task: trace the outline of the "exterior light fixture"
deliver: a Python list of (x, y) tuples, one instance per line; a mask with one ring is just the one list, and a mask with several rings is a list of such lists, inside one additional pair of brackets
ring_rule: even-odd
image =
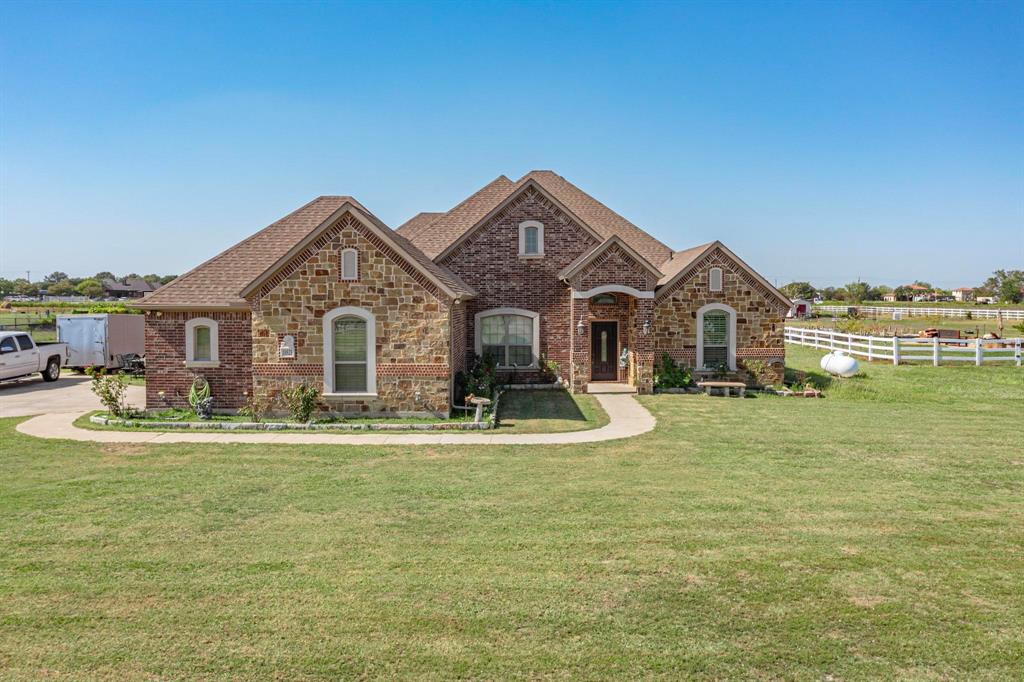
[(648, 320), (644, 320), (642, 326), (642, 334), (645, 336), (649, 335), (651, 328), (651, 322)]
[(585, 333), (585, 327), (584, 322), (581, 318), (578, 323), (576, 329), (577, 329), (577, 333), (580, 337), (581, 336)]

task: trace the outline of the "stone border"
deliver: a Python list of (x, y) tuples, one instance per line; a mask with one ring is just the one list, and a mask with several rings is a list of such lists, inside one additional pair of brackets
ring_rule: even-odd
[(224, 431), (195, 431), (180, 428), (164, 432), (147, 429), (125, 430), (90, 430), (75, 426), (74, 421), (83, 415), (81, 411), (44, 413), (20, 422), (14, 428), (20, 433), (34, 437), (84, 442), (164, 444), (175, 443), (228, 443), (298, 445), (505, 445), (544, 446), (612, 441), (638, 436), (654, 429), (656, 425), (655, 417), (630, 394), (597, 394), (596, 398), (609, 417), (609, 423), (599, 428), (567, 432), (515, 434), (496, 431), (464, 431), (403, 433), (397, 431), (372, 433), (293, 432), (286, 431), (251, 433)]
[(153, 421), (113, 418), (97, 415), (89, 416), (89, 422), (98, 425), (151, 430), (162, 429), (200, 431), (200, 432), (249, 430), (258, 431), (362, 431), (475, 431), (496, 429), (497, 423), (497, 414), (501, 393), (500, 391), (495, 398), (488, 418), (481, 422), (395, 423), (377, 422), (365, 423), (319, 423), (257, 422)]

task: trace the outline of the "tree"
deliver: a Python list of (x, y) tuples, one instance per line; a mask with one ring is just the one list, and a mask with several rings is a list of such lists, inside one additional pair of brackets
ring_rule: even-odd
[(5, 278), (0, 278), (0, 295), (9, 295), (14, 293), (15, 285), (13, 281)]
[(1017, 302), (1021, 300), (1020, 290), (1024, 283), (1024, 270), (1000, 270), (995, 271), (980, 287), (986, 295), (998, 296), (1003, 302)]
[(910, 289), (905, 286), (898, 286), (894, 291), (897, 301), (905, 301), (910, 299), (912, 293)]
[(918, 280), (916, 280), (912, 283), (914, 284), (929, 290), (929, 291), (933, 289), (932, 285), (930, 283)]
[(1024, 278), (1012, 279), (1014, 278), (1006, 278), (1002, 283), (999, 290), (999, 296), (1001, 301), (1007, 303), (1019, 303), (1022, 298), (1021, 288), (1024, 286)]
[(92, 298), (99, 298), (103, 296), (105, 292), (105, 290), (102, 284), (99, 280), (92, 278), (81, 281), (76, 288), (78, 294)]
[(92, 278), (98, 280), (101, 282), (106, 279), (116, 280), (117, 279), (114, 274), (108, 271), (103, 271), (96, 273)]
[(792, 299), (800, 298), (805, 299), (813, 298), (816, 292), (815, 288), (808, 282), (793, 281), (783, 286), (780, 290), (787, 296)]
[(14, 293), (26, 296), (34, 296), (38, 295), (38, 286), (23, 278), (19, 278), (14, 281)]
[(845, 288), (847, 293), (847, 301), (855, 303), (859, 303), (866, 300), (870, 300), (869, 296), (871, 288), (866, 282), (858, 282), (860, 281), (847, 284)]
[(156, 274), (146, 274), (142, 279), (148, 283), (153, 286), (158, 286), (161, 281), (161, 277)]
[(43, 281), (47, 284), (54, 284), (70, 278), (65, 272), (55, 271), (46, 276)]
[(69, 296), (75, 294), (75, 288), (71, 281), (67, 278), (66, 278), (51, 284), (47, 288), (48, 294), (54, 296)]
[(160, 283), (161, 285), (166, 284), (173, 280), (177, 278), (177, 275), (166, 275), (162, 277), (161, 276)]
[(827, 287), (818, 291), (825, 300), (837, 300), (837, 289), (833, 287)]

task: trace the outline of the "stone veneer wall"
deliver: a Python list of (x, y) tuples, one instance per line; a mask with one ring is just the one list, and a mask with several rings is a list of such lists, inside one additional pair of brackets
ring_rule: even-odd
[[(783, 323), (787, 308), (742, 268), (717, 248), (698, 263), (691, 274), (665, 291), (659, 291), (655, 306), (652, 339), (656, 358), (666, 351), (674, 360), (690, 368), (695, 368), (698, 333), (696, 326), (696, 316), (699, 309), (708, 303), (722, 303), (736, 310), (736, 349), (738, 376), (749, 380), (749, 373), (742, 368), (745, 361), (755, 359), (765, 362), (774, 370), (776, 383), (783, 379), (785, 351), (783, 337)], [(710, 292), (708, 284), (709, 269), (716, 266), (723, 269), (723, 292)]]
[[(569, 350), (572, 333), (570, 318), (570, 295), (566, 286), (558, 277), (559, 272), (579, 256), (598, 244), (595, 238), (533, 188), (528, 188), (441, 261), (478, 292), (478, 296), (466, 302), (466, 353), (473, 354), (475, 347), (474, 317), (477, 313), (495, 308), (512, 307), (540, 313), (540, 353), (548, 359), (559, 363), (563, 377), (568, 380), (570, 363)], [(525, 220), (537, 220), (544, 224), (544, 256), (540, 258), (520, 258), (518, 225)], [(517, 381), (529, 381), (537, 374), (519, 371)]]
[[(323, 389), (323, 315), (336, 307), (351, 306), (367, 309), (376, 316), (377, 397), (373, 398), (324, 397), (331, 413), (395, 415), (429, 413), (448, 414), (450, 396), (450, 333), (452, 326), (449, 301), (432, 284), (360, 222), (347, 214), (292, 263), (252, 300), (253, 371), (255, 388), (273, 394), (290, 385), (306, 381)], [(359, 256), (359, 276), (357, 281), (340, 280), (341, 250), (355, 247)], [(296, 358), (279, 358), (279, 343), (286, 333), (296, 337)]]
[[(215, 410), (235, 410), (244, 404), (246, 392), (252, 389), (251, 322), (249, 312), (167, 312), (147, 311), (145, 318), (146, 390), (146, 408), (150, 410), (172, 408), (189, 408), (188, 397), (193, 379), (199, 375), (205, 377), (210, 384)], [(219, 367), (185, 367), (185, 323), (192, 318), (209, 318), (218, 322), (218, 349)]]

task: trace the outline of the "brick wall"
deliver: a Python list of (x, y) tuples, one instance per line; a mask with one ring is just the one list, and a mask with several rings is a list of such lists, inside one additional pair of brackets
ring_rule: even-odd
[[(686, 366), (694, 369), (699, 331), (696, 327), (697, 310), (709, 303), (722, 303), (736, 309), (736, 349), (738, 374), (743, 378), (748, 378), (743, 366), (744, 360), (755, 359), (768, 363), (776, 374), (775, 382), (781, 381), (784, 368), (783, 322), (787, 309), (757, 281), (717, 248), (698, 263), (691, 274), (667, 290), (659, 291), (655, 304), (652, 339), (654, 355), (658, 357), (664, 352)], [(723, 292), (710, 292), (708, 284), (709, 270), (715, 266), (723, 268)]]
[[(376, 317), (377, 398), (326, 397), (324, 401), (333, 413), (392, 414), (432, 413), (446, 415), (450, 407), (450, 302), (398, 255), (381, 245), (379, 238), (358, 221), (346, 215), (309, 250), (253, 298), (252, 324), (254, 381), (257, 389), (274, 395), (287, 386), (306, 381), (323, 389), (323, 315), (336, 307), (351, 306), (370, 310)], [(355, 281), (340, 280), (340, 253), (347, 248), (356, 248), (359, 256), (359, 278)], [(296, 358), (279, 358), (280, 339), (287, 334), (295, 336)]]
[[(246, 312), (214, 313), (204, 312), (164, 312), (148, 311), (145, 317), (145, 344), (147, 369), (146, 409), (189, 408), (188, 397), (193, 379), (198, 375), (205, 377), (210, 384), (215, 410), (233, 410), (244, 405), (244, 393), (251, 390), (252, 382), (251, 327), (250, 314)], [(185, 366), (185, 324), (189, 319), (206, 317), (218, 322), (218, 367), (189, 368)]]
[[(570, 296), (566, 285), (558, 278), (558, 273), (582, 254), (597, 245), (597, 240), (533, 188), (528, 188), (441, 262), (477, 290), (479, 296), (467, 302), (466, 319), (466, 348), (471, 354), (475, 347), (474, 317), (476, 313), (499, 307), (514, 307), (540, 313), (540, 352), (546, 357), (559, 363), (563, 377), (568, 379), (571, 330)], [(519, 257), (518, 225), (525, 220), (537, 220), (544, 224), (544, 258), (524, 259)], [(530, 379), (526, 373), (519, 372), (518, 379)]]

